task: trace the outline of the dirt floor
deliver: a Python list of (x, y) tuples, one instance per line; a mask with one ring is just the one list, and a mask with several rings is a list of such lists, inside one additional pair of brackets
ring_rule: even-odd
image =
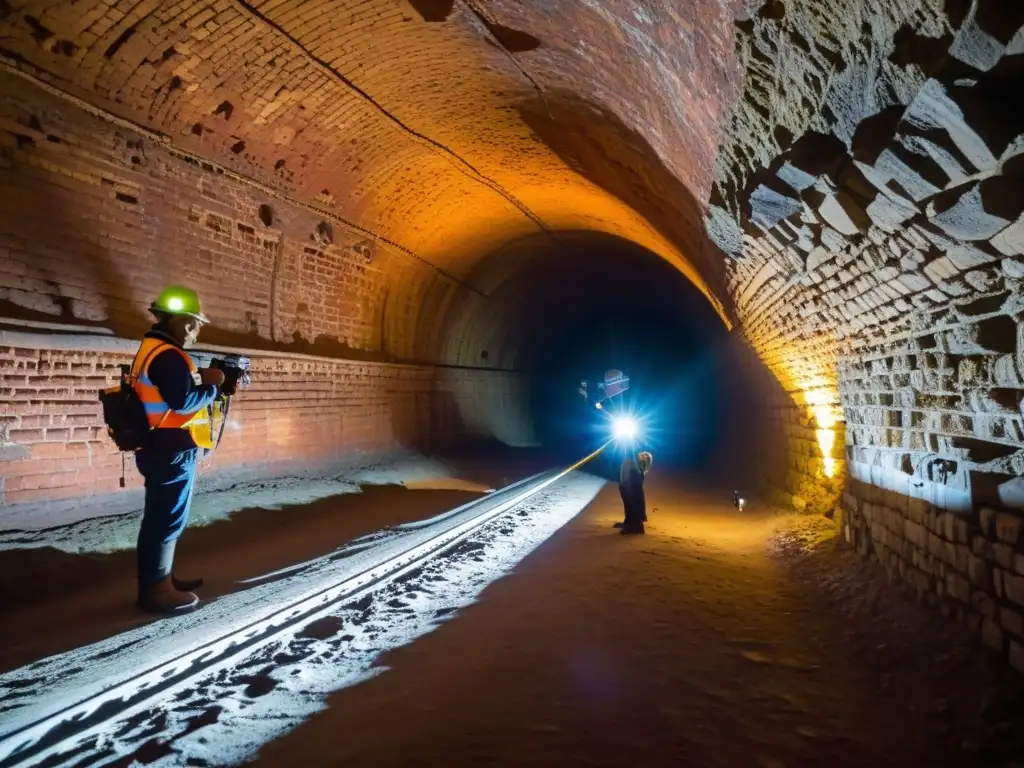
[[(312, 503), (275, 510), (259, 509), (244, 510), (210, 525), (188, 527), (178, 544), (175, 569), (183, 577), (203, 576), (205, 583), (199, 592), (206, 601), (246, 587), (238, 583), (333, 551), (354, 539), (387, 527), (430, 517), (478, 498), (485, 486), (449, 478), (413, 483), (414, 489), (397, 486), (364, 487), (362, 492), (328, 497)], [(138, 614), (134, 604), (136, 592), (134, 550), (104, 554), (72, 554), (48, 548), (0, 550), (0, 603), (4, 604), (0, 629), (0, 672), (125, 631), (128, 625), (155, 620)]]
[[(383, 674), (330, 696), (328, 709), (261, 749), (255, 762), (267, 766), (552, 766), (943, 766), (1010, 765), (1023, 754), (1021, 679), (948, 621), (888, 584), (879, 569), (838, 544), (829, 520), (778, 517), (754, 504), (741, 514), (732, 508), (728, 493), (700, 494), (655, 472), (648, 485), (649, 528), (646, 537), (621, 537), (610, 525), (622, 515), (616, 487), (609, 483), (583, 513), (436, 630), (382, 657)], [(480, 487), (449, 481), (424, 491), (385, 486), (277, 511), (252, 510), (186, 533), (181, 544), (180, 572), (205, 576), (207, 598), (244, 588), (237, 581), (322, 554), (358, 536), (455, 507), (479, 495)], [(134, 556), (130, 551), (95, 557), (33, 550), (0, 552), (4, 611), (0, 629), (0, 669), (8, 669), (119, 632), (132, 612)], [(512, 481), (492, 468), (486, 482)]]
[[(829, 541), (828, 522), (773, 517), (755, 508), (737, 514), (723, 497), (709, 500), (656, 476), (647, 490), (652, 519), (646, 537), (621, 537), (610, 528), (620, 511), (615, 486), (608, 485), (587, 510), (455, 617), (430, 634), (383, 657), (384, 674), (331, 696), (327, 710), (260, 751), (259, 765), (500, 766), (936, 766), (1005, 765), (1016, 750), (1019, 679), (949, 623), (887, 585), (877, 569)], [(802, 544), (818, 542), (812, 554)]]

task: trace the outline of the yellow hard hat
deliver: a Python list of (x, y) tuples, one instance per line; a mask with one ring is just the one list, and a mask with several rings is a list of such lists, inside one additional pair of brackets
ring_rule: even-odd
[(209, 320), (202, 314), (198, 296), (196, 292), (188, 287), (177, 285), (165, 287), (150, 307), (150, 311), (156, 314), (183, 315), (194, 318), (205, 324)]

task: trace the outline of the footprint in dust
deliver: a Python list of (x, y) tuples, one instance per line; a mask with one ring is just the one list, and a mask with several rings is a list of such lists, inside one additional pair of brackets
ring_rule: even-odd
[(780, 664), (788, 668), (803, 671), (815, 671), (819, 669), (820, 665), (809, 662), (800, 659), (789, 657), (787, 657), (780, 660)]
[(301, 638), (310, 638), (320, 640), (325, 640), (339, 632), (342, 626), (342, 621), (338, 618), (333, 616), (329, 616), (314, 621), (305, 626), (297, 636)]
[(749, 661), (760, 664), (772, 664), (772, 661), (765, 655), (757, 651), (741, 651), (740, 654)]

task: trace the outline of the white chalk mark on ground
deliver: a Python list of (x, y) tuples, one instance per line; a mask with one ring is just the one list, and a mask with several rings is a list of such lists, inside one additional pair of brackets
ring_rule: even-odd
[[(469, 537), (412, 572), (388, 582), (358, 601), (341, 604), (328, 616), (286, 632), (224, 670), (189, 680), (188, 687), (156, 702), (140, 713), (111, 721), (99, 736), (91, 736), (65, 757), (68, 765), (87, 756), (100, 763), (132, 755), (150, 765), (236, 765), (255, 754), (260, 746), (294, 728), (312, 714), (324, 708), (327, 694), (384, 672), (373, 664), (382, 654), (428, 633), (463, 607), (475, 601), (488, 584), (501, 577), (589, 504), (603, 484), (602, 479), (576, 472), (474, 531)], [(325, 583), (332, 583), (410, 545), (410, 540), (430, 533), (413, 531), (341, 561), (322, 563), (296, 576), (225, 597), (191, 615), (152, 624), (0, 676), (7, 725), (34, 720), (65, 701), (80, 700), (83, 692), (100, 690), (126, 668), (141, 669), (157, 664), (166, 654), (197, 646), (207, 638), (246, 623)]]

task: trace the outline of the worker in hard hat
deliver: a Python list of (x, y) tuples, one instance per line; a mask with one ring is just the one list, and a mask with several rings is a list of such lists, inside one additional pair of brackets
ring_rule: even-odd
[(644, 487), (644, 480), (653, 460), (652, 453), (645, 451), (637, 452), (633, 449), (628, 449), (620, 467), (619, 489), (624, 509), (624, 522), (614, 524), (624, 534), (645, 534), (644, 524), (647, 520)]
[(137, 466), (145, 481), (145, 507), (137, 544), (139, 605), (144, 610), (165, 613), (186, 610), (196, 605), (198, 598), (192, 591), (202, 585), (202, 579), (180, 580), (174, 575), (173, 566), (176, 543), (187, 523), (194, 486), (198, 448), (197, 437), (212, 432), (211, 422), (219, 386), (225, 381), (223, 372), (216, 369), (198, 369), (185, 349), (194, 343), (207, 319), (202, 313), (196, 292), (183, 286), (172, 286), (163, 290), (149, 309), (157, 321), (143, 339), (132, 366), (132, 382), (145, 409), (150, 428), (142, 447), (135, 453)]

